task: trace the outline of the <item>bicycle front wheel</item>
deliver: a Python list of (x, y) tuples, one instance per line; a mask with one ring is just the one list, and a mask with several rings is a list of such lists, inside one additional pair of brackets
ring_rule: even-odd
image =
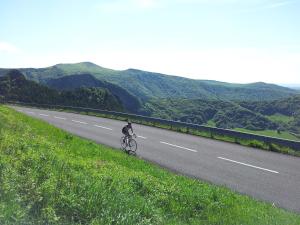
[(127, 147), (124, 135), (120, 140), (121, 147), (124, 151), (126, 148)]
[(130, 139), (128, 145), (129, 150), (128, 148), (128, 150), (134, 153), (136, 152), (137, 148), (137, 143), (134, 139)]

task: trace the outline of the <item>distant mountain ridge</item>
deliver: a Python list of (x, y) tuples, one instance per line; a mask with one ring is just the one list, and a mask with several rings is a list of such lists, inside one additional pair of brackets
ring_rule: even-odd
[[(182, 77), (168, 75), (132, 69), (121, 71), (104, 68), (89, 62), (82, 62), (84, 63), (68, 64), (59, 64), (50, 67), (37, 69), (29, 68), (18, 69), (29, 79), (46, 84), (52, 79), (56, 79), (72, 75), (89, 74), (101, 81), (104, 81), (115, 84), (129, 92), (129, 93), (143, 101), (153, 98), (177, 98), (200, 99), (211, 99), (257, 101), (282, 99), (293, 95), (299, 93), (299, 91), (284, 87), (272, 84), (268, 84), (260, 82), (249, 84), (234, 84), (216, 81), (200, 80), (195, 80)], [(5, 69), (0, 69), (0, 76), (4, 73)]]

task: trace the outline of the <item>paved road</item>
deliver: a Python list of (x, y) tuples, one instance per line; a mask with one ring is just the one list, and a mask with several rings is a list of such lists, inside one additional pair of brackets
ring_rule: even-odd
[[(145, 159), (182, 174), (208, 181), (219, 185), (223, 185), (240, 193), (246, 194), (258, 199), (273, 203), (277, 206), (298, 212), (300, 212), (300, 158), (281, 154), (264, 151), (229, 143), (188, 135), (151, 127), (134, 124), (133, 126), (134, 130), (137, 135), (138, 149), (137, 155), (141, 158)], [(103, 144), (117, 148), (120, 148), (121, 127), (126, 123), (119, 121), (76, 114), (20, 107), (13, 107), (17, 110), (33, 117), (39, 118), (67, 131), (82, 137), (90, 139)]]

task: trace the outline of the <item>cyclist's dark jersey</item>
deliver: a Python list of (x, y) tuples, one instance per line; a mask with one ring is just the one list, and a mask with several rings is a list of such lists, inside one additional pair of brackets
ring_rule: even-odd
[(125, 126), (122, 128), (122, 133), (127, 136), (129, 136), (129, 131), (131, 128), (131, 130), (133, 134), (133, 130), (131, 125), (129, 124)]

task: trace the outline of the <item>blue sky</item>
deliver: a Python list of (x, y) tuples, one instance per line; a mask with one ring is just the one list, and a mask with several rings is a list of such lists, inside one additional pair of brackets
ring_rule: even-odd
[(197, 79), (206, 79), (242, 83), (261, 81), (273, 83), (300, 84), (300, 1), (286, 0), (166, 0), (55, 0), (48, 1), (27, 0), (0, 0), (0, 67), (45, 67), (60, 63), (73, 63), (83, 61), (91, 61), (101, 66), (116, 69), (135, 68), (150, 71), (182, 76)]

